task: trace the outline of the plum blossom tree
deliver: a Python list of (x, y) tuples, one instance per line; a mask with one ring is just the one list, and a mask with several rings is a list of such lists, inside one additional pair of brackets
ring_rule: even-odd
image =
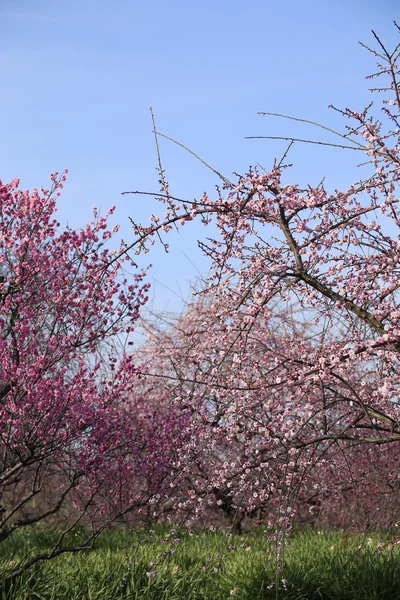
[[(400, 216), (399, 209), (400, 121), (399, 45), (390, 53), (375, 34), (378, 50), (369, 49), (378, 60), (378, 71), (369, 78), (386, 81), (372, 91), (382, 95), (379, 115), (371, 104), (363, 111), (335, 109), (348, 121), (344, 133), (337, 133), (343, 151), (353, 150), (365, 155), (368, 175), (344, 190), (327, 190), (323, 183), (306, 187), (285, 183), (288, 174), (282, 161), (276, 162), (268, 172), (252, 168), (234, 184), (224, 177), (214, 199), (205, 194), (195, 201), (172, 197), (160, 165), (161, 191), (156, 197), (165, 207), (164, 219), (154, 214), (148, 227), (132, 222), (135, 237), (129, 247), (137, 253), (147, 251), (156, 238), (195, 219), (214, 226), (212, 237), (198, 243), (209, 260), (210, 273), (194, 303), (171, 330), (150, 333), (151, 356), (147, 370), (152, 381), (169, 381), (170, 394), (203, 426), (181, 456), (195, 510), (213, 501), (227, 509), (254, 511), (274, 506), (276, 524), (284, 531), (300, 502), (321, 506), (330, 496), (343, 506), (362, 502), (366, 512), (369, 501), (385, 494), (393, 500), (399, 489), (398, 455), (400, 438), (399, 369), (400, 329)], [(370, 465), (387, 464), (378, 477)], [(154, 363), (156, 345), (160, 362)]]
[[(187, 465), (184, 481), (177, 493), (180, 498), (175, 504), (179, 509), (204, 517), (203, 509), (210, 506), (210, 499), (238, 529), (245, 515), (266, 514), (279, 496), (280, 485), (278, 471), (285, 468), (286, 451), (282, 446), (279, 436), (269, 436), (269, 428), (282, 426), (288, 415), (283, 415), (281, 397), (272, 398), (268, 382), (269, 372), (284, 374), (275, 360), (278, 354), (284, 362), (286, 338), (292, 340), (294, 334), (299, 341), (302, 331), (289, 311), (282, 310), (266, 324), (260, 318), (248, 337), (246, 349), (239, 364), (236, 349), (237, 330), (228, 319), (215, 323), (215, 309), (207, 301), (207, 295), (200, 295), (168, 329), (158, 328), (151, 322), (147, 329), (148, 343), (137, 351), (142, 361), (143, 375), (153, 386), (153, 392), (173, 400), (181, 410), (190, 415), (191, 441), (180, 455), (180, 462)], [(253, 390), (248, 383), (257, 377), (260, 386)], [(269, 344), (275, 350), (272, 356), (265, 351)], [(271, 413), (276, 411), (275, 424), (271, 424)]]
[[(143, 280), (143, 273), (137, 273), (129, 279), (124, 275), (123, 263), (129, 259), (120, 250), (111, 251), (107, 244), (118, 228), (108, 229), (107, 220), (94, 210), (94, 221), (78, 231), (67, 227), (63, 232), (54, 217), (57, 198), (67, 175), (51, 174), (51, 189), (19, 191), (18, 180), (0, 186), (0, 391), (0, 542), (11, 538), (22, 528), (53, 519), (60, 528), (59, 537), (48, 551), (32, 556), (23, 564), (12, 567), (4, 579), (10, 581), (39, 560), (51, 558), (65, 551), (76, 551), (87, 547), (105, 526), (116, 518), (144, 506), (164, 485), (173, 456), (168, 449), (183, 436), (183, 428), (172, 411), (163, 415), (140, 393), (140, 373), (126, 350), (130, 335), (138, 320), (140, 307), (146, 302), (148, 286)], [(85, 538), (77, 544), (70, 544), (71, 533), (81, 523), (91, 527)]]

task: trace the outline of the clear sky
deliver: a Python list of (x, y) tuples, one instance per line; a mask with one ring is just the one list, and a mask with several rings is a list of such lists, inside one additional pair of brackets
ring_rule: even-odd
[[(357, 44), (360, 40), (372, 46), (371, 27), (391, 49), (399, 41), (392, 19), (400, 20), (400, 7), (397, 0), (283, 0), (204, 0), (200, 3), (180, 0), (67, 0), (0, 0), (0, 65), (1, 79), (0, 108), (0, 177), (4, 182), (20, 176), (22, 188), (47, 186), (49, 172), (69, 168), (68, 180), (59, 204), (59, 219), (77, 227), (90, 220), (92, 204), (106, 209), (116, 203), (121, 235), (128, 243), (132, 236), (128, 216), (145, 223), (154, 206), (149, 197), (121, 196), (127, 190), (158, 191), (155, 150), (149, 107), (154, 109), (158, 129), (186, 145), (229, 178), (232, 172), (245, 172), (249, 165), (271, 166), (274, 156), (280, 157), (286, 145), (282, 142), (243, 139), (250, 135), (289, 135), (336, 141), (319, 132), (293, 122), (257, 115), (257, 111), (271, 111), (312, 119), (339, 130), (345, 123), (328, 105), (361, 109), (370, 101), (364, 76), (374, 71), (374, 58)], [(182, 306), (178, 296), (187, 297), (188, 283), (207, 267), (195, 245), (196, 236), (207, 234), (202, 226), (189, 226), (171, 240), (171, 254), (165, 255), (160, 248), (142, 258), (142, 267), (152, 261), (153, 305), (156, 309), (178, 310)], [(324, 175), (329, 188), (344, 186), (360, 176), (356, 169), (357, 157), (345, 152), (296, 144), (289, 158), (295, 165), (286, 177), (289, 183), (318, 183)], [(163, 140), (160, 150), (173, 195), (197, 197), (218, 183), (216, 176), (177, 146)]]

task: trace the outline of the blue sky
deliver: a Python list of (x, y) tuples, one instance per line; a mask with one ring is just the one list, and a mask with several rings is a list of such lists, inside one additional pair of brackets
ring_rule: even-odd
[[(157, 191), (156, 157), (149, 108), (154, 109), (158, 130), (184, 143), (229, 178), (233, 172), (245, 172), (249, 165), (271, 166), (274, 157), (283, 154), (284, 142), (243, 139), (251, 135), (289, 135), (336, 141), (326, 135), (293, 122), (256, 115), (258, 111), (277, 112), (315, 120), (339, 130), (344, 124), (339, 116), (327, 108), (329, 104), (360, 109), (370, 100), (364, 76), (374, 71), (374, 58), (357, 44), (359, 40), (373, 45), (372, 27), (391, 49), (399, 41), (392, 20), (400, 18), (397, 0), (322, 0), (274, 2), (270, 1), (205, 0), (201, 2), (113, 0), (70, 0), (64, 3), (45, 0), (0, 0), (0, 69), (3, 87), (0, 96), (0, 178), (4, 181), (20, 176), (22, 188), (47, 186), (49, 172), (69, 168), (68, 180), (59, 204), (59, 219), (77, 227), (90, 220), (92, 204), (106, 209), (114, 204), (118, 205), (115, 220), (121, 224), (120, 234), (128, 243), (132, 236), (128, 216), (145, 223), (155, 207), (150, 197), (120, 196), (125, 190)], [(203, 227), (193, 225), (170, 239), (171, 253), (166, 256), (160, 248), (142, 258), (141, 266), (154, 263), (149, 276), (153, 284), (152, 306), (158, 310), (179, 310), (182, 304), (178, 297), (188, 295), (189, 282), (208, 267), (196, 247), (196, 237), (207, 234)], [(361, 175), (356, 170), (357, 157), (345, 152), (296, 144), (289, 156), (295, 167), (287, 174), (288, 183), (318, 183), (324, 175), (328, 188), (343, 187)], [(194, 197), (213, 190), (218, 178), (180, 148), (167, 141), (160, 142), (163, 162), (173, 195)]]

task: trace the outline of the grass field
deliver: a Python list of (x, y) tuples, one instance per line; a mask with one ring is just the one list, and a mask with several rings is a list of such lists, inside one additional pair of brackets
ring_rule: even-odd
[[(400, 546), (388, 543), (390, 536), (376, 533), (369, 536), (311, 530), (295, 533), (284, 552), (281, 571), (277, 578), (275, 564), (269, 551), (271, 546), (262, 530), (240, 536), (226, 531), (189, 532), (178, 527), (157, 528), (155, 532), (111, 531), (98, 540), (94, 550), (77, 555), (65, 554), (37, 566), (1, 595), (3, 600), (48, 600), (52, 599), (79, 600), (227, 600), (233, 597), (248, 600), (284, 598), (294, 600), (349, 600), (400, 599)], [(10, 542), (0, 546), (0, 577), (21, 561), (48, 547), (53, 532), (39, 528), (28, 534), (21, 535)]]

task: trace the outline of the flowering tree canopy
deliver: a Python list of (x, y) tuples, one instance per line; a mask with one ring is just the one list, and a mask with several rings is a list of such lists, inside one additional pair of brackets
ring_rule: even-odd
[(400, 439), (400, 295), (400, 208), (398, 195), (400, 174), (400, 116), (399, 46), (390, 53), (375, 35), (379, 50), (370, 50), (378, 60), (378, 72), (370, 77), (386, 81), (373, 91), (381, 94), (381, 112), (377, 118), (371, 103), (364, 111), (338, 110), (348, 122), (345, 132), (339, 134), (343, 151), (354, 150), (366, 156), (367, 177), (354, 182), (348, 189), (328, 191), (323, 185), (303, 187), (283, 181), (288, 176), (282, 161), (275, 163), (269, 172), (251, 169), (234, 184), (225, 178), (214, 199), (205, 194), (193, 201), (172, 197), (161, 170), (162, 189), (158, 199), (165, 207), (164, 219), (154, 214), (148, 227), (133, 223), (135, 238), (130, 247), (140, 253), (170, 229), (197, 219), (214, 226), (212, 237), (198, 243), (209, 260), (210, 273), (200, 294), (170, 333), (152, 331), (149, 344), (160, 356), (158, 367), (149, 361), (148, 371), (153, 380), (169, 378), (172, 396), (204, 425), (187, 460), (197, 463), (198, 477), (192, 477), (193, 494), (201, 503), (206, 494), (213, 494), (221, 505), (229, 499), (238, 508), (245, 505), (249, 514), (279, 494), (278, 510), (282, 525), (295, 511), (295, 498), (317, 495), (349, 495), (349, 481), (358, 489), (376, 489), (377, 481), (366, 465), (390, 462), (382, 472), (380, 490), (393, 491), (399, 487), (397, 458)]
[[(140, 392), (140, 373), (124, 348), (137, 321), (140, 307), (146, 302), (148, 285), (142, 282), (143, 273), (135, 274), (129, 281), (123, 273), (124, 256), (117, 256), (122, 250), (112, 252), (107, 245), (117, 227), (109, 231), (106, 219), (94, 212), (95, 220), (80, 230), (66, 229), (62, 231), (54, 218), (56, 198), (67, 175), (54, 173), (51, 177), (51, 190), (19, 191), (18, 180), (0, 186), (0, 332), (0, 541), (8, 539), (20, 529), (51, 518), (61, 527), (59, 540), (47, 554), (30, 557), (25, 567), (72, 549), (68, 535), (79, 522), (92, 527), (86, 539), (79, 547), (86, 546), (108, 522), (138, 507), (145, 506), (163, 484), (169, 472), (172, 455), (168, 450), (172, 443), (177, 444), (182, 431), (172, 411), (164, 419)], [(15, 577), (21, 570), (11, 568), (9, 579)]]

